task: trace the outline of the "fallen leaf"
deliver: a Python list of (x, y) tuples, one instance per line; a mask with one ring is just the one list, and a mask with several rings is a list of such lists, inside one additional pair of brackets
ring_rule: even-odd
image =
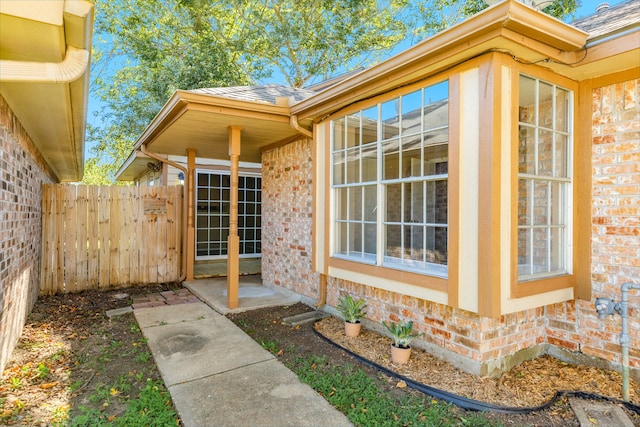
[(402, 380), (400, 380), (396, 385), (397, 388), (406, 388), (407, 386), (406, 382)]
[(277, 352), (277, 356), (282, 356), (284, 353), (285, 352), (281, 349)]
[(120, 393), (117, 389), (113, 388), (111, 388), (110, 391), (111, 396), (116, 396)]
[(40, 385), (40, 388), (43, 389), (49, 389), (59, 384), (59, 382), (57, 381), (55, 382), (45, 383)]

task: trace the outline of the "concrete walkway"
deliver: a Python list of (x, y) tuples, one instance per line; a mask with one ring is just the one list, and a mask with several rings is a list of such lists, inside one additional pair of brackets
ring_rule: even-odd
[(296, 375), (254, 341), (232, 322), (202, 302), (173, 305), (165, 305), (134, 309), (134, 314), (145, 337), (184, 426), (346, 426), (351, 425), (346, 417), (308, 386), (300, 382)]

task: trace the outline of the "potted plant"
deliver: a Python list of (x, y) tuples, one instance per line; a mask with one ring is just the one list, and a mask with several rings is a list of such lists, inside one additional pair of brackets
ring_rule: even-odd
[(347, 336), (354, 337), (359, 335), (361, 327), (360, 319), (366, 316), (366, 312), (363, 311), (367, 307), (364, 299), (354, 300), (350, 295), (346, 295), (339, 298), (339, 303), (336, 307), (343, 317), (345, 322), (345, 335)]
[(391, 359), (393, 363), (404, 364), (408, 361), (411, 351), (410, 343), (416, 338), (422, 335), (421, 333), (412, 333), (413, 321), (405, 322), (400, 321), (399, 323), (382, 321), (382, 325), (391, 333), (394, 341), (391, 346)]

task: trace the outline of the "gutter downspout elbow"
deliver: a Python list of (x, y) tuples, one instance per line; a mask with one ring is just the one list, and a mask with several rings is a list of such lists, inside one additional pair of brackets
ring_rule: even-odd
[(90, 58), (90, 54), (88, 50), (75, 48), (71, 46), (67, 46), (66, 56), (62, 61), (57, 63), (47, 62), (23, 61), (9, 60), (0, 60), (0, 69), (2, 69), (2, 73), (0, 73), (0, 81), (5, 82), (52, 83), (71, 83), (81, 78), (88, 70)]
[[(182, 245), (181, 274), (178, 280), (179, 282), (183, 282), (186, 278), (187, 270), (187, 252), (186, 248), (188, 243), (187, 238), (187, 220), (186, 220), (188, 213), (188, 198), (185, 190), (183, 190), (183, 216)], [(154, 153), (147, 151), (146, 144), (141, 144), (139, 148), (141, 152), (149, 157), (174, 167), (182, 171), (185, 178), (184, 189), (189, 188), (189, 176), (187, 168), (177, 163), (161, 157)]]
[(311, 139), (313, 139), (313, 132), (301, 127), (300, 126), (298, 122), (297, 117), (296, 115), (291, 115), (290, 118), (290, 126), (301, 134)]

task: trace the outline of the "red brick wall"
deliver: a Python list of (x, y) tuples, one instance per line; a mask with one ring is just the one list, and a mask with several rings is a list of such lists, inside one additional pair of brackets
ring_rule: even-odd
[[(347, 293), (367, 300), (369, 320), (376, 323), (385, 320), (413, 320), (417, 331), (424, 332), (423, 340), (428, 344), (444, 349), (475, 362), (477, 366), (512, 355), (518, 351), (546, 344), (568, 351), (597, 357), (619, 365), (621, 351), (618, 342), (621, 327), (620, 316), (610, 317), (604, 321), (597, 319), (593, 300), (599, 296), (607, 296), (619, 301), (621, 284), (628, 281), (640, 283), (640, 115), (639, 80), (593, 90), (593, 148), (592, 301), (573, 301), (524, 311), (490, 319), (462, 310), (343, 280), (328, 278), (327, 304), (335, 307), (339, 296)], [(263, 154), (263, 279), (315, 299), (318, 291), (318, 278), (311, 270), (312, 155), (310, 141), (304, 140)], [(632, 335), (630, 362), (631, 368), (640, 368), (640, 292), (632, 290), (630, 302), (630, 330)]]
[(41, 240), (41, 189), (43, 183), (52, 183), (53, 179), (42, 157), (26, 132), (11, 110), (4, 98), (0, 97), (0, 372), (1, 372), (21, 334), (27, 316), (33, 307), (39, 293)]
[[(595, 297), (608, 297), (620, 302), (621, 296), (621, 285), (626, 282), (640, 283), (640, 99), (639, 92), (640, 80), (634, 80), (599, 88), (593, 90), (592, 203), (592, 301), (579, 301), (549, 307), (548, 342), (619, 364), (621, 363), (621, 348), (618, 342), (621, 329), (621, 317), (616, 315), (603, 320), (597, 319), (594, 309)], [(640, 291), (631, 290), (630, 295), (630, 320), (629, 328), (631, 335), (630, 366), (640, 369)]]
[(319, 275), (312, 270), (312, 223), (313, 193), (312, 185), (313, 169), (311, 140), (304, 139), (264, 153), (262, 157), (262, 278), (265, 283), (284, 287), (314, 300), (318, 297)]

